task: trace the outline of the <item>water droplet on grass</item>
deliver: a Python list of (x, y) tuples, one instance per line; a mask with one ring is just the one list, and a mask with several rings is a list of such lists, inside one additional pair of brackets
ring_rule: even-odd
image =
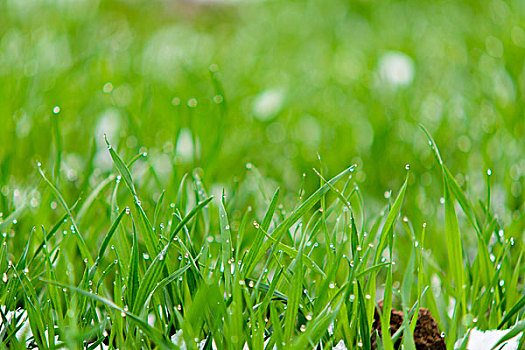
[(213, 97), (213, 102), (217, 104), (218, 104), (222, 103), (224, 99), (222, 95), (218, 94)]
[(62, 111), (61, 110), (60, 106), (55, 106), (53, 109), (53, 114), (57, 115), (58, 114)]
[(188, 107), (193, 108), (197, 107), (198, 103), (197, 99), (195, 98), (190, 98), (187, 103)]

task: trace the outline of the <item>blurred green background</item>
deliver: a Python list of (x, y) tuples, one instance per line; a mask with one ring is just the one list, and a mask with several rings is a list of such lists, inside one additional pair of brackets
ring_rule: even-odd
[[(34, 164), (40, 160), (49, 172), (60, 166), (61, 187), (71, 201), (94, 185), (113, 167), (103, 139), (104, 132), (126, 160), (139, 152), (148, 152), (148, 164), (156, 171), (150, 192), (143, 191), (146, 202), (174, 179), (198, 166), (204, 170), (204, 181), (217, 191), (246, 176), (246, 162), (256, 165), (271, 186), (280, 185), (293, 201), (305, 172), (307, 193), (312, 191), (320, 181), (310, 168), (320, 168), (329, 177), (355, 162), (359, 166), (354, 179), (362, 189), (368, 209), (375, 214), (387, 203), (385, 191), (398, 192), (409, 163), (413, 174), (403, 211), (418, 225), (427, 220), (433, 233), (441, 231), (439, 198), (442, 194), (441, 175), (419, 123), (431, 131), (449, 168), (474, 198), (485, 198), (487, 169), (492, 169), (491, 182), (492, 205), (503, 225), (512, 228), (510, 235), (523, 235), (525, 168), (525, 119), (523, 102), (525, 91), (525, 1), (248, 1), (83, 1), (5, 0), (0, 3), (0, 146), (1, 213), (11, 213), (17, 205), (17, 195), (41, 183)], [(38, 190), (30, 193), (33, 211), (41, 205)], [(57, 164), (57, 141), (62, 146), (61, 163)], [(87, 180), (83, 174), (87, 167), (96, 168)]]

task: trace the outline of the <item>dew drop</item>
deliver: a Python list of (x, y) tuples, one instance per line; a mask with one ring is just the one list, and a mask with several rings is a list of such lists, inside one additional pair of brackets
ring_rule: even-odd
[(57, 115), (58, 114), (59, 114), (61, 110), (60, 106), (55, 106), (53, 109), (53, 114)]
[(107, 82), (109, 83), (104, 84), (103, 88), (103, 92), (107, 94), (112, 92), (113, 88), (113, 86), (111, 82)]
[(188, 107), (193, 108), (197, 107), (198, 103), (198, 100), (195, 98), (190, 98), (187, 103)]
[(222, 95), (218, 94), (213, 97), (213, 102), (217, 104), (218, 104), (222, 103), (224, 99)]

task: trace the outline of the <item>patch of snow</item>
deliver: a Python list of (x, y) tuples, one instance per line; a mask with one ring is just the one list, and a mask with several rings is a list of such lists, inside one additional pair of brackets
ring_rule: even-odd
[(335, 347), (331, 348), (334, 350), (346, 350), (348, 349), (345, 344), (343, 340), (340, 340), (339, 343), (337, 343)]
[[(478, 329), (474, 328), (466, 335), (468, 337), (467, 350), (491, 350), (498, 342), (502, 337), (508, 333), (512, 329), (500, 330), (492, 330), (482, 331)], [(518, 334), (517, 336), (508, 340), (499, 346), (497, 350), (517, 350), (520, 338), (522, 334)], [(464, 338), (457, 340), (455, 345), (455, 349), (458, 349)]]

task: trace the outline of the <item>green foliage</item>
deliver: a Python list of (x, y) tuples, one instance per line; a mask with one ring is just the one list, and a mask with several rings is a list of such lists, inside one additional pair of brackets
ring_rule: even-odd
[[(233, 2), (166, 1), (5, 1), (0, 5), (0, 182), (0, 348), (213, 348), (238, 349), (331, 348), (342, 341), (348, 348), (371, 348), (372, 320), (377, 309), (384, 338), (377, 341), (381, 349), (391, 350), (400, 337), (405, 348), (415, 348), (411, 338), (420, 306), (431, 310), (450, 347), (475, 326), (482, 329), (513, 328), (509, 336), (523, 332), (525, 309), (523, 269), (525, 158), (523, 107), (523, 62), (525, 6), (516, 1), (446, 2), (305, 1)], [(406, 314), (400, 331), (387, 337), (392, 307)], [(383, 312), (376, 308), (383, 298)]]

